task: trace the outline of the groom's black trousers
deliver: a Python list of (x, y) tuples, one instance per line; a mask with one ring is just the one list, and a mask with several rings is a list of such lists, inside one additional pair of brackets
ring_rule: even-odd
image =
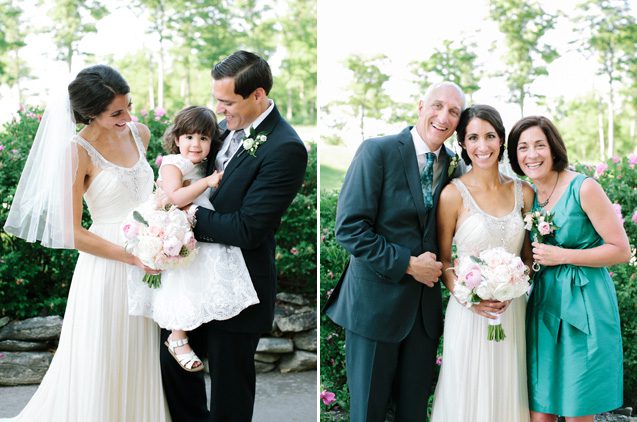
[(163, 344), (170, 332), (162, 329), (162, 343), (160, 355), (162, 371), (162, 382), (173, 422), (250, 422), (252, 418), (255, 394), (256, 377), (254, 363), (254, 357), (260, 334), (230, 332), (216, 328), (213, 322), (204, 325), (189, 333), (190, 343), (194, 350), (201, 359), (205, 357), (206, 344), (208, 352), (207, 357), (211, 380), (211, 389), (210, 412), (205, 407), (206, 402), (205, 391), (204, 372), (190, 373), (181, 368)]

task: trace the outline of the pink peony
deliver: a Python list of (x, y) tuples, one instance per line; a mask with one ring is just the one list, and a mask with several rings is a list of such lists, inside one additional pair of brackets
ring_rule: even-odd
[(158, 237), (162, 237), (163, 233), (163, 229), (162, 228), (158, 226), (153, 225), (148, 228), (148, 233), (149, 233), (153, 236)]
[(160, 107), (156, 107), (154, 111), (154, 112), (156, 119), (158, 119), (166, 115), (166, 112), (164, 108)]
[(192, 231), (188, 231), (184, 237), (184, 242), (183, 242), (187, 249), (190, 251), (194, 250), (196, 245), (196, 240)]
[(324, 405), (329, 405), (335, 402), (336, 401), (334, 393), (326, 390), (324, 390), (320, 393), (320, 397), (323, 402)]
[(123, 231), (126, 239), (128, 240), (132, 240), (136, 238), (139, 232), (139, 228), (138, 224), (137, 224), (130, 222), (132, 223), (128, 223), (123, 226)]
[(636, 209), (631, 218), (633, 222), (633, 223), (637, 224), (637, 211)]
[(608, 165), (605, 163), (601, 163), (596, 166), (596, 174), (597, 176), (601, 176), (608, 168)]
[(481, 273), (480, 268), (476, 266), (467, 272), (464, 277), (464, 282), (466, 286), (470, 289), (474, 289), (480, 284), (482, 277)]
[(156, 158), (155, 163), (157, 167), (160, 167), (163, 159), (163, 157), (162, 155), (158, 155)]
[(182, 243), (176, 237), (171, 237), (164, 241), (163, 248), (163, 252), (170, 257), (178, 256), (180, 252), (182, 247)]
[(538, 230), (540, 234), (540, 235), (545, 236), (550, 234), (551, 232), (551, 228), (549, 223), (545, 221), (543, 221), (538, 224)]

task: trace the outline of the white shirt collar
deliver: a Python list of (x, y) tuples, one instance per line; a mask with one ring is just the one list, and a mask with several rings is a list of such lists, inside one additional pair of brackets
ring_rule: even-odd
[[(424, 156), (427, 152), (432, 152), (417, 131), (416, 126), (411, 129), (412, 139), (415, 147), (416, 155), (419, 156)], [(433, 151), (436, 156), (436, 160), (438, 159), (442, 146), (442, 145), (435, 151)]]

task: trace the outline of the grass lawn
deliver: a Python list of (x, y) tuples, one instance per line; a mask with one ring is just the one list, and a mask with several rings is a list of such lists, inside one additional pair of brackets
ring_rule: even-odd
[(345, 170), (337, 169), (330, 166), (321, 164), (320, 167), (320, 185), (321, 191), (328, 191), (341, 188), (345, 174)]
[(337, 146), (321, 143), (319, 147), (320, 175), (320, 187), (321, 191), (340, 189), (346, 172), (349, 165), (354, 154), (355, 150), (342, 145)]

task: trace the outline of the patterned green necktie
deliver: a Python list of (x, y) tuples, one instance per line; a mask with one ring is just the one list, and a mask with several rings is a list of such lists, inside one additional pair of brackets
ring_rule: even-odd
[(435, 154), (431, 152), (427, 152), (425, 156), (425, 165), (422, 172), (420, 176), (421, 184), (425, 206), (427, 209), (431, 209), (433, 206), (433, 178), (434, 172), (433, 167), (435, 159)]

